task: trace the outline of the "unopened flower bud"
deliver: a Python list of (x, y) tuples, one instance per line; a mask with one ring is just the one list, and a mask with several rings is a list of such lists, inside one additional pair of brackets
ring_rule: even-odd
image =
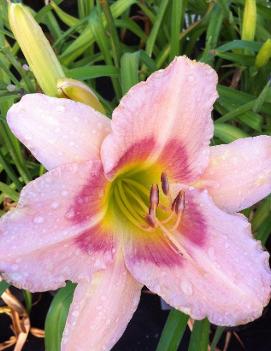
[(256, 57), (255, 64), (258, 68), (265, 66), (268, 62), (271, 57), (271, 39), (267, 39), (260, 49)]
[(57, 89), (56, 84), (58, 79), (65, 76), (61, 66), (53, 50), (39, 25), (33, 17), (29, 9), (22, 4), (18, 3), (9, 3), (8, 10), (8, 16), (11, 29), (38, 83), (45, 94), (52, 96), (57, 96)]
[(92, 90), (85, 84), (79, 81), (73, 79), (67, 78), (62, 78), (57, 81), (57, 86), (58, 96), (61, 97), (65, 97), (70, 99), (76, 101), (83, 103), (90, 106), (96, 110), (104, 114), (105, 112), (104, 108)]
[(257, 9), (256, 0), (245, 0), (244, 15), (243, 13), (242, 31), (241, 38), (242, 40), (246, 40), (253, 41), (254, 39), (256, 27), (257, 11)]

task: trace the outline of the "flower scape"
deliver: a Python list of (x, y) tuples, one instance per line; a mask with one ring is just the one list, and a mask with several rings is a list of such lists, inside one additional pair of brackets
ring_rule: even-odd
[(271, 276), (268, 261), (269, 255), (253, 237), (248, 219), (238, 212), (261, 200), (271, 192), (271, 136), (242, 138), (227, 145), (210, 146), (214, 126), (211, 116), (212, 107), (217, 97), (217, 75), (210, 66), (192, 61), (185, 57), (177, 57), (166, 69), (155, 72), (147, 80), (136, 85), (129, 90), (113, 113), (112, 120), (88, 106), (71, 100), (51, 97), (38, 93), (25, 95), (20, 102), (12, 106), (7, 115), (8, 124), (15, 135), (49, 171), (23, 188), (18, 206), (0, 219), (0, 270), (3, 278), (15, 286), (37, 292), (58, 289), (69, 280), (77, 284), (62, 341), (61, 351), (109, 351), (121, 336), (137, 307), (143, 285), (162, 297), (167, 303), (197, 319), (207, 318), (214, 324), (228, 326), (243, 324), (258, 318), (269, 300)]

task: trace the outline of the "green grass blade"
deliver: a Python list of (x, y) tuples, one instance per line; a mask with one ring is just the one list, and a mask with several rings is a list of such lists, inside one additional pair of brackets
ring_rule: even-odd
[(46, 317), (45, 326), (45, 347), (46, 351), (60, 351), (61, 340), (67, 317), (70, 305), (72, 301), (73, 295), (75, 289), (75, 285), (71, 283), (67, 283), (66, 287), (59, 290), (56, 294), (52, 302), (49, 310)]
[(140, 51), (133, 53), (125, 53), (121, 58), (121, 83), (122, 91), (123, 95), (134, 85), (138, 82), (139, 78), (138, 77), (139, 61), (140, 55)]
[(209, 351), (216, 351), (216, 348), (222, 336), (225, 329), (224, 327), (218, 326), (217, 328), (216, 326), (216, 330), (211, 344), (211, 350)]
[(205, 319), (201, 321), (195, 321), (193, 327), (193, 328), (190, 339), (188, 351), (207, 351), (208, 349), (209, 335), (210, 329), (210, 325), (209, 320)]
[(183, 24), (183, 20), (188, 1), (189, 0), (173, 0), (171, 4), (171, 12), (170, 31), (171, 35), (170, 36), (170, 52), (169, 57), (170, 61), (176, 56), (180, 53), (180, 34)]
[(237, 139), (246, 137), (250, 136), (247, 133), (237, 127), (231, 125), (220, 123), (215, 123), (215, 128), (214, 133), (215, 137), (219, 138), (223, 143), (229, 143)]
[(67, 71), (67, 76), (71, 78), (81, 80), (85, 80), (92, 79), (100, 77), (118, 77), (119, 75), (119, 70), (112, 65), (96, 65), (92, 66), (84, 66), (68, 70)]
[[(82, 54), (88, 47), (94, 43), (95, 39), (90, 27), (87, 27), (80, 35), (77, 39), (73, 41), (71, 45), (69, 45), (61, 55), (61, 59), (64, 64), (68, 64), (74, 60)], [(116, 0), (110, 7), (112, 15), (114, 19), (120, 16), (136, 2), (136, 0)], [(101, 25), (105, 26), (106, 20), (103, 15)], [(91, 25), (91, 16), (88, 23)]]
[(2, 280), (1, 282), (0, 280), (0, 296), (2, 295), (9, 286), (9, 285), (6, 281)]
[(176, 310), (170, 310), (167, 320), (162, 332), (156, 351), (177, 351), (185, 331), (189, 317), (181, 312)]
[(108, 30), (110, 34), (109, 38), (110, 38), (111, 45), (112, 49), (112, 55), (114, 60), (115, 66), (119, 68), (120, 66), (121, 47), (113, 16), (109, 5), (107, 0), (100, 0), (100, 4), (103, 10), (106, 20), (108, 26)]
[(150, 34), (147, 40), (146, 45), (146, 53), (150, 56), (152, 56), (153, 51), (155, 43), (156, 40), (161, 26), (162, 21), (169, 3), (169, 0), (161, 0), (160, 6), (157, 12), (156, 18)]
[(0, 181), (0, 192), (5, 194), (7, 196), (12, 200), (16, 202), (18, 201), (19, 197), (19, 196), (18, 192), (17, 192), (8, 185)]

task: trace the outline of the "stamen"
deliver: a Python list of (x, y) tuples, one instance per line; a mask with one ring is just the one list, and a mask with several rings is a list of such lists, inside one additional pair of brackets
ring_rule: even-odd
[(157, 226), (156, 219), (156, 215), (152, 212), (153, 213), (149, 213), (146, 217), (146, 220), (149, 225), (153, 228), (156, 228)]
[(149, 212), (146, 217), (146, 220), (149, 225), (154, 228), (157, 226), (156, 223), (157, 218), (156, 217), (156, 210), (159, 203), (159, 189), (157, 184), (153, 184), (151, 187), (149, 200), (150, 199)]
[(183, 213), (183, 212), (185, 209), (185, 193), (182, 189), (178, 194), (173, 202), (172, 207), (172, 211), (174, 211), (177, 215), (177, 219), (174, 225), (171, 230), (173, 230), (173, 231), (177, 229), (180, 223)]
[(157, 184), (153, 184), (151, 187), (150, 194), (150, 208), (152, 209), (156, 209), (159, 203), (159, 189)]
[(161, 175), (161, 182), (162, 190), (165, 195), (168, 195), (169, 193), (169, 185), (168, 178), (166, 174), (167, 173), (162, 172)]
[(175, 211), (177, 215), (178, 214), (184, 210), (185, 208), (185, 193), (184, 191), (180, 191), (176, 199), (175, 207)]
[(185, 206), (185, 192), (182, 190), (181, 190), (176, 197), (173, 202), (171, 208), (173, 212), (174, 210), (176, 214), (184, 210)]

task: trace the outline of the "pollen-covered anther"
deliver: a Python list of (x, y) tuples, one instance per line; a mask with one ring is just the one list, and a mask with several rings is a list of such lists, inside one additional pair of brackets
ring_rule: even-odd
[(179, 225), (183, 215), (183, 213), (185, 209), (185, 193), (182, 189), (178, 194), (174, 200), (172, 204), (172, 211), (174, 211), (176, 213), (177, 217), (176, 221), (172, 229), (170, 230), (174, 230), (177, 229)]
[(174, 210), (176, 214), (178, 214), (184, 211), (185, 207), (185, 193), (184, 191), (180, 191), (176, 197), (172, 205), (173, 207), (174, 205), (173, 210)]
[(162, 172), (161, 175), (161, 184), (162, 190), (165, 195), (168, 195), (169, 193), (169, 185), (168, 178), (166, 174), (167, 173)]
[(152, 209), (156, 209), (158, 207), (159, 203), (159, 189), (157, 184), (153, 184), (151, 187), (150, 194), (150, 207), (148, 208)]

